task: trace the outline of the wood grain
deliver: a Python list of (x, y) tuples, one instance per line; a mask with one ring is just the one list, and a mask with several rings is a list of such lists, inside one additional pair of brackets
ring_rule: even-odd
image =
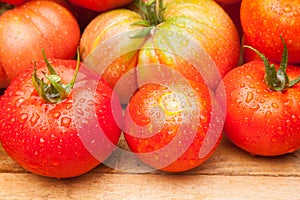
[[(237, 148), (224, 137), (220, 146), (209, 160), (195, 169), (187, 172), (174, 174), (157, 171), (142, 174), (138, 173), (128, 173), (108, 167), (103, 164), (86, 174), (76, 178), (62, 180), (47, 178), (31, 174), (20, 167), (11, 159), (7, 155), (4, 150), (0, 147), (0, 199), (114, 199), (170, 199), (174, 200), (193, 199), (284, 199), (300, 200), (300, 151), (288, 155), (268, 158), (257, 156), (253, 156)], [(134, 169), (138, 169), (139, 161), (128, 163), (120, 155), (114, 154), (109, 159), (111, 163), (115, 162), (115, 167), (121, 164), (125, 164)], [(126, 149), (126, 145), (122, 139), (119, 146)]]

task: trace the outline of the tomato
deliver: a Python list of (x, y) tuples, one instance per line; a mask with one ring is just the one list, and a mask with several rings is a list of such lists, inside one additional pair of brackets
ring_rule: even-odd
[(215, 126), (218, 113), (214, 111), (219, 111), (215, 103), (215, 98), (210, 90), (203, 83), (189, 82), (171, 82), (168, 87), (162, 84), (152, 83), (146, 84), (140, 87), (130, 100), (125, 112), (124, 131), (126, 140), (130, 149), (144, 162), (154, 168), (169, 172), (180, 172), (189, 170), (198, 166), (207, 160), (213, 153), (216, 149), (220, 141), (223, 124), (221, 120), (218, 128)]
[[(5, 12), (0, 17), (0, 66), (4, 71), (9, 81), (9, 82), (20, 74), (25, 69), (29, 66), (32, 60), (38, 60), (42, 58), (40, 53), (43, 48), (49, 57), (63, 59), (70, 59), (75, 56), (77, 47), (80, 39), (80, 31), (78, 23), (71, 12), (66, 8), (59, 4), (52, 1), (30, 1)], [(0, 82), (6, 82), (1, 78)]]
[[(249, 0), (243, 0), (241, 6), (241, 22), (243, 29), (246, 44), (254, 47), (267, 56), (271, 61), (280, 62), (283, 48), (279, 35), (281, 35), (285, 38), (289, 52), (289, 63), (300, 63), (300, 36), (298, 32), (300, 28), (300, 23), (299, 19), (300, 15), (300, 1), (296, 0), (282, 0), (278, 1), (268, 0), (259, 0), (255, 1)], [(249, 53), (245, 58), (246, 62), (251, 60), (253, 57), (253, 53)], [(249, 51), (246, 48), (245, 51)]]
[(68, 1), (78, 6), (88, 9), (96, 11), (103, 11), (101, 12), (115, 8), (117, 8), (125, 5), (128, 4), (134, 0), (95, 0), (70, 0)]
[(29, 0), (1, 0), (1, 2), (3, 2), (7, 3), (11, 5), (18, 5), (28, 1)]
[[(36, 76), (32, 67), (28, 68), (16, 79), (15, 79), (5, 91), (4, 95), (0, 97), (0, 105), (2, 109), (0, 116), (0, 140), (3, 147), (10, 156), (21, 166), (32, 173), (48, 177), (63, 178), (78, 176), (89, 171), (98, 165), (107, 158), (114, 149), (118, 141), (121, 131), (117, 125), (112, 112), (112, 98), (115, 96), (112, 90), (104, 80), (93, 79), (93, 74), (87, 70), (85, 66), (81, 64), (80, 70), (73, 89), (72, 84), (77, 64), (75, 60), (48, 59), (48, 61), (55, 71), (56, 75), (52, 73), (48, 74), (49, 77), (54, 79), (54, 83), (62, 84), (65, 89), (63, 94), (61, 89), (57, 90), (52, 81), (50, 86), (47, 82), (42, 84), (43, 79), (46, 80), (44, 73), (47, 73), (47, 63), (41, 61), (36, 64)], [(102, 132), (96, 130), (97, 126), (101, 126)], [(118, 104), (117, 98), (113, 100)], [(115, 115), (120, 114), (121, 112), (113, 114)]]
[[(227, 113), (224, 128), (225, 133), (231, 141), (239, 147), (255, 155), (272, 156), (282, 155), (288, 153), (296, 151), (300, 148), (300, 83), (300, 68), (288, 64), (286, 69), (287, 61), (283, 61), (280, 66), (275, 63), (273, 69), (271, 65), (261, 53), (259, 57), (263, 56), (263, 60), (249, 62), (230, 71), (223, 79), (225, 88)], [(279, 70), (276, 73), (275, 68)], [(293, 84), (293, 80), (297, 80)]]
[(243, 32), (240, 19), (240, 13), (241, 1), (238, 1), (233, 3), (219, 2), (219, 3), (221, 6), (228, 14), (231, 18), (235, 25), (238, 31), (240, 39), (242, 39), (243, 35)]
[(224, 4), (222, 3), (227, 4), (232, 4), (237, 3), (243, 1), (241, 0), (215, 0), (216, 2), (220, 3)]
[[(206, 79), (211, 88), (215, 88), (221, 76), (224, 76), (227, 72), (238, 64), (239, 56), (239, 36), (236, 28), (229, 16), (216, 2), (209, 0), (193, 1), (169, 0), (163, 2), (163, 5), (148, 5), (144, 1), (140, 1), (140, 5), (141, 10), (134, 8), (132, 10), (126, 9), (117, 9), (103, 13), (98, 16), (87, 26), (82, 35), (80, 46), (82, 58), (87, 65), (100, 73), (103, 73), (103, 76), (117, 92), (120, 97), (122, 103), (127, 103), (134, 90), (139, 86), (151, 79), (156, 79), (157, 73), (153, 74), (154, 66), (158, 67), (162, 65), (169, 66), (188, 79), (199, 81)], [(201, 59), (210, 59), (214, 62), (214, 66), (210, 66), (203, 64)], [(145, 6), (152, 7), (161, 9), (147, 9), (155, 12), (147, 12)], [(162, 72), (159, 79), (167, 79)], [(146, 68), (135, 68), (138, 66), (148, 66), (150, 67)], [(154, 3), (157, 1), (148, 1)]]

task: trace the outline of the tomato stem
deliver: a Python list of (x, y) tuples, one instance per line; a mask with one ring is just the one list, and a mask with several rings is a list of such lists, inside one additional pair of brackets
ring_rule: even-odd
[(243, 46), (252, 50), (257, 53), (264, 63), (266, 75), (265, 76), (265, 81), (269, 88), (270, 89), (276, 91), (285, 91), (290, 87), (291, 87), (300, 82), (300, 75), (297, 79), (293, 80), (290, 80), (286, 72), (286, 70), (288, 63), (288, 53), (287, 46), (282, 36), (280, 34), (280, 37), (282, 41), (284, 47), (281, 61), (280, 66), (276, 72), (276, 70), (274, 64), (270, 64), (270, 63), (264, 54), (263, 54), (256, 49), (250, 46), (246, 45)]
[(43, 49), (42, 51), (43, 55), (49, 74), (49, 75), (44, 72), (42, 72), (47, 80), (48, 80), (49, 84), (45, 83), (44, 80), (37, 77), (36, 68), (36, 62), (34, 62), (34, 71), (32, 75), (33, 84), (40, 97), (46, 102), (53, 103), (57, 103), (66, 99), (74, 86), (75, 82), (77, 76), (79, 71), (80, 63), (79, 49), (77, 49), (77, 63), (74, 76), (70, 82), (71, 83), (65, 84), (67, 85), (62, 84), (60, 75), (58, 76), (52, 65), (49, 62)]
[[(137, 34), (134, 38), (139, 37), (144, 37), (148, 35), (151, 32), (152, 28), (161, 23), (164, 22), (163, 12), (164, 12), (163, 0), (137, 0), (135, 2), (135, 4), (138, 8), (143, 19), (143, 20), (133, 23), (135, 25), (139, 25), (147, 27), (142, 31)], [(158, 5), (157, 6), (157, 1), (158, 1)]]
[(2, 15), (5, 11), (10, 10), (14, 8), (14, 6), (3, 2), (0, 2), (0, 15)]

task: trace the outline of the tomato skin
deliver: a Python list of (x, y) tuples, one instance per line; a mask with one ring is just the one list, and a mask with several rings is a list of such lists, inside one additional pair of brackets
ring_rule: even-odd
[[(229, 16), (216, 2), (209, 0), (203, 0), (199, 1), (191, 0), (187, 1), (179, 0), (165, 0), (163, 16), (165, 21), (155, 26), (147, 36), (137, 41), (133, 39), (131, 45), (120, 40), (119, 49), (132, 49), (132, 43), (135, 43), (137, 47), (134, 52), (129, 52), (119, 56), (107, 69), (104, 73), (105, 79), (114, 87), (124, 74), (129, 75), (128, 80), (122, 82), (123, 88), (117, 92), (121, 98), (121, 102), (126, 104), (131, 96), (133, 90), (128, 88), (136, 88), (149, 80), (157, 79), (151, 67), (145, 68), (141, 71), (137, 66), (156, 65), (166, 65), (175, 70), (186, 78), (196, 81), (202, 81), (203, 79), (195, 67), (193, 70), (191, 64), (179, 51), (170, 56), (170, 51), (180, 47), (178, 38), (164, 38), (168, 34), (156, 30), (165, 30), (173, 33), (174, 37), (182, 35), (188, 39), (190, 43), (195, 42), (196, 46), (202, 49), (215, 64), (217, 73), (208, 76), (210, 88), (215, 88), (221, 76), (223, 76), (232, 68), (237, 66), (239, 58), (239, 36), (236, 28)], [(91, 59), (91, 55), (95, 56), (96, 47), (115, 37), (135, 30), (136, 31), (146, 28), (136, 24), (142, 20), (141, 15), (136, 12), (136, 7), (131, 10), (125, 9), (118, 9), (106, 12), (101, 14), (92, 21), (83, 32), (80, 44), (81, 54), (84, 61)], [(158, 40), (163, 39), (177, 42), (169, 42), (163, 43)], [(106, 58), (103, 54), (99, 50), (99, 57)], [(205, 71), (214, 71), (214, 69), (208, 69)], [(190, 52), (190, 49), (182, 53)], [(163, 49), (167, 49), (167, 51), (160, 51)], [(127, 73), (132, 70), (134, 73)], [(186, 59), (183, 63), (182, 58)]]
[(32, 60), (38, 60), (42, 59), (41, 51), (43, 48), (49, 58), (70, 59), (75, 56), (80, 37), (80, 30), (77, 22), (73, 15), (68, 9), (53, 1), (30, 1), (5, 12), (0, 17), (0, 43), (1, 47), (0, 58), (0, 65), (5, 72), (9, 81), (16, 77), (31, 64)]
[(128, 4), (134, 0), (68, 0), (72, 3), (78, 6), (88, 9), (96, 11), (102, 11), (100, 12), (106, 11), (111, 9), (120, 7), (125, 5)]
[[(87, 93), (92, 81), (79, 80), (70, 94), (68, 98), (56, 104), (46, 103), (36, 92), (32, 82), (32, 68), (28, 68), (19, 78), (12, 82), (1, 97), (1, 101), (0, 105), (3, 110), (0, 115), (0, 140), (3, 147), (10, 156), (21, 166), (32, 173), (48, 177), (63, 178), (75, 177), (83, 174), (89, 171), (101, 163), (112, 151), (118, 141), (121, 132), (114, 119), (111, 110), (111, 104), (112, 90), (104, 80), (100, 81), (95, 92), (95, 108), (98, 121), (93, 122), (89, 115), (95, 114), (88, 111), (88, 104), (90, 97)], [(62, 77), (63, 83), (67, 83), (72, 79), (75, 72), (76, 61), (73, 60), (69, 61), (53, 59), (48, 60), (54, 67), (58, 75)], [(95, 139), (84, 122), (85, 119), (92, 123), (99, 123), (110, 142), (106, 144), (101, 141), (105, 138)], [(82, 137), (86, 137), (91, 140), (93, 139), (101, 156), (94, 157), (91, 153), (94, 149), (92, 148), (87, 148), (86, 144), (82, 142)], [(38, 76), (42, 77), (42, 71), (47, 72), (46, 63), (42, 61), (37, 63), (37, 70)], [(80, 116), (74, 115), (79, 112)], [(86, 112), (81, 116), (83, 110)], [(81, 69), (85, 67), (82, 64)], [(79, 131), (84, 132), (84, 135)]]
[(27, 0), (1, 0), (1, 2), (3, 2), (7, 3), (11, 5), (19, 5), (23, 3), (29, 1)]
[[(221, 139), (221, 134), (222, 128), (218, 131), (210, 132), (210, 134), (215, 134), (216, 141), (211, 141), (212, 146), (205, 146), (210, 151), (203, 157), (199, 156), (201, 149), (204, 145), (204, 141), (207, 136), (209, 127), (212, 119), (212, 107), (213, 103), (209, 100), (214, 100), (214, 96), (210, 96), (210, 92), (206, 86), (195, 82), (190, 82), (195, 96), (188, 96), (187, 93), (191, 94), (192, 89), (187, 89), (185, 85), (177, 82), (169, 88), (155, 83), (150, 83), (142, 86), (134, 95), (131, 99), (125, 112), (124, 131), (124, 135), (129, 147), (142, 161), (156, 169), (169, 172), (180, 172), (189, 170), (198, 166), (204, 162), (211, 156), (218, 146)], [(178, 108), (176, 102), (180, 98), (180, 105)], [(183, 87), (185, 92), (179, 92)], [(199, 117), (196, 114), (199, 110)], [(174, 99), (174, 95), (178, 95)]]
[(224, 4), (233, 4), (241, 2), (243, 0), (215, 0), (216, 2)]
[[(251, 46), (257, 49), (268, 57), (271, 61), (280, 63), (283, 46), (280, 37), (281, 34), (286, 41), (289, 52), (289, 63), (293, 64), (300, 63), (300, 45), (299, 47), (300, 39), (300, 35), (297, 34), (300, 27), (300, 23), (299, 19), (300, 15), (300, 2), (297, 0), (283, 0), (279, 1), (267, 0), (259, 0), (255, 1), (249, 0), (242, 0), (241, 9), (240, 13), (241, 17), (241, 23), (243, 28), (246, 44)], [(246, 61), (250, 61), (252, 56), (250, 56), (250, 59), (246, 57)], [(246, 49), (245, 51), (250, 51)]]
[[(224, 127), (224, 131), (227, 137), (236, 145), (244, 150), (256, 155), (271, 156), (281, 155), (295, 151), (300, 148), (300, 120), (299, 116), (300, 104), (300, 84), (295, 85), (284, 92), (271, 91), (264, 82), (265, 71), (263, 61), (252, 61), (234, 69), (223, 78), (226, 93), (227, 109), (227, 113)], [(300, 67), (288, 66), (287, 73), (292, 80), (300, 75)]]

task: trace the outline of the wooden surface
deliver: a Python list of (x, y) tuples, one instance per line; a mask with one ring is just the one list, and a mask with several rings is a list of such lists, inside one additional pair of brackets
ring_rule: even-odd
[[(209, 160), (197, 168), (188, 172), (177, 174), (172, 174), (155, 171), (147, 173), (127, 173), (113, 169), (102, 164), (90, 172), (86, 174), (76, 178), (60, 180), (42, 177), (27, 172), (18, 166), (14, 161), (9, 158), (0, 145), (0, 199), (93, 199), (170, 199), (174, 200), (195, 199), (258, 199), (273, 200), (277, 199), (300, 200), (300, 151), (283, 156), (267, 158), (254, 156), (240, 150), (233, 145), (224, 137), (221, 145)], [(114, 154), (109, 160), (121, 163), (122, 157)], [(136, 166), (136, 163), (127, 163), (133, 170)], [(120, 145), (125, 145), (122, 139)]]

